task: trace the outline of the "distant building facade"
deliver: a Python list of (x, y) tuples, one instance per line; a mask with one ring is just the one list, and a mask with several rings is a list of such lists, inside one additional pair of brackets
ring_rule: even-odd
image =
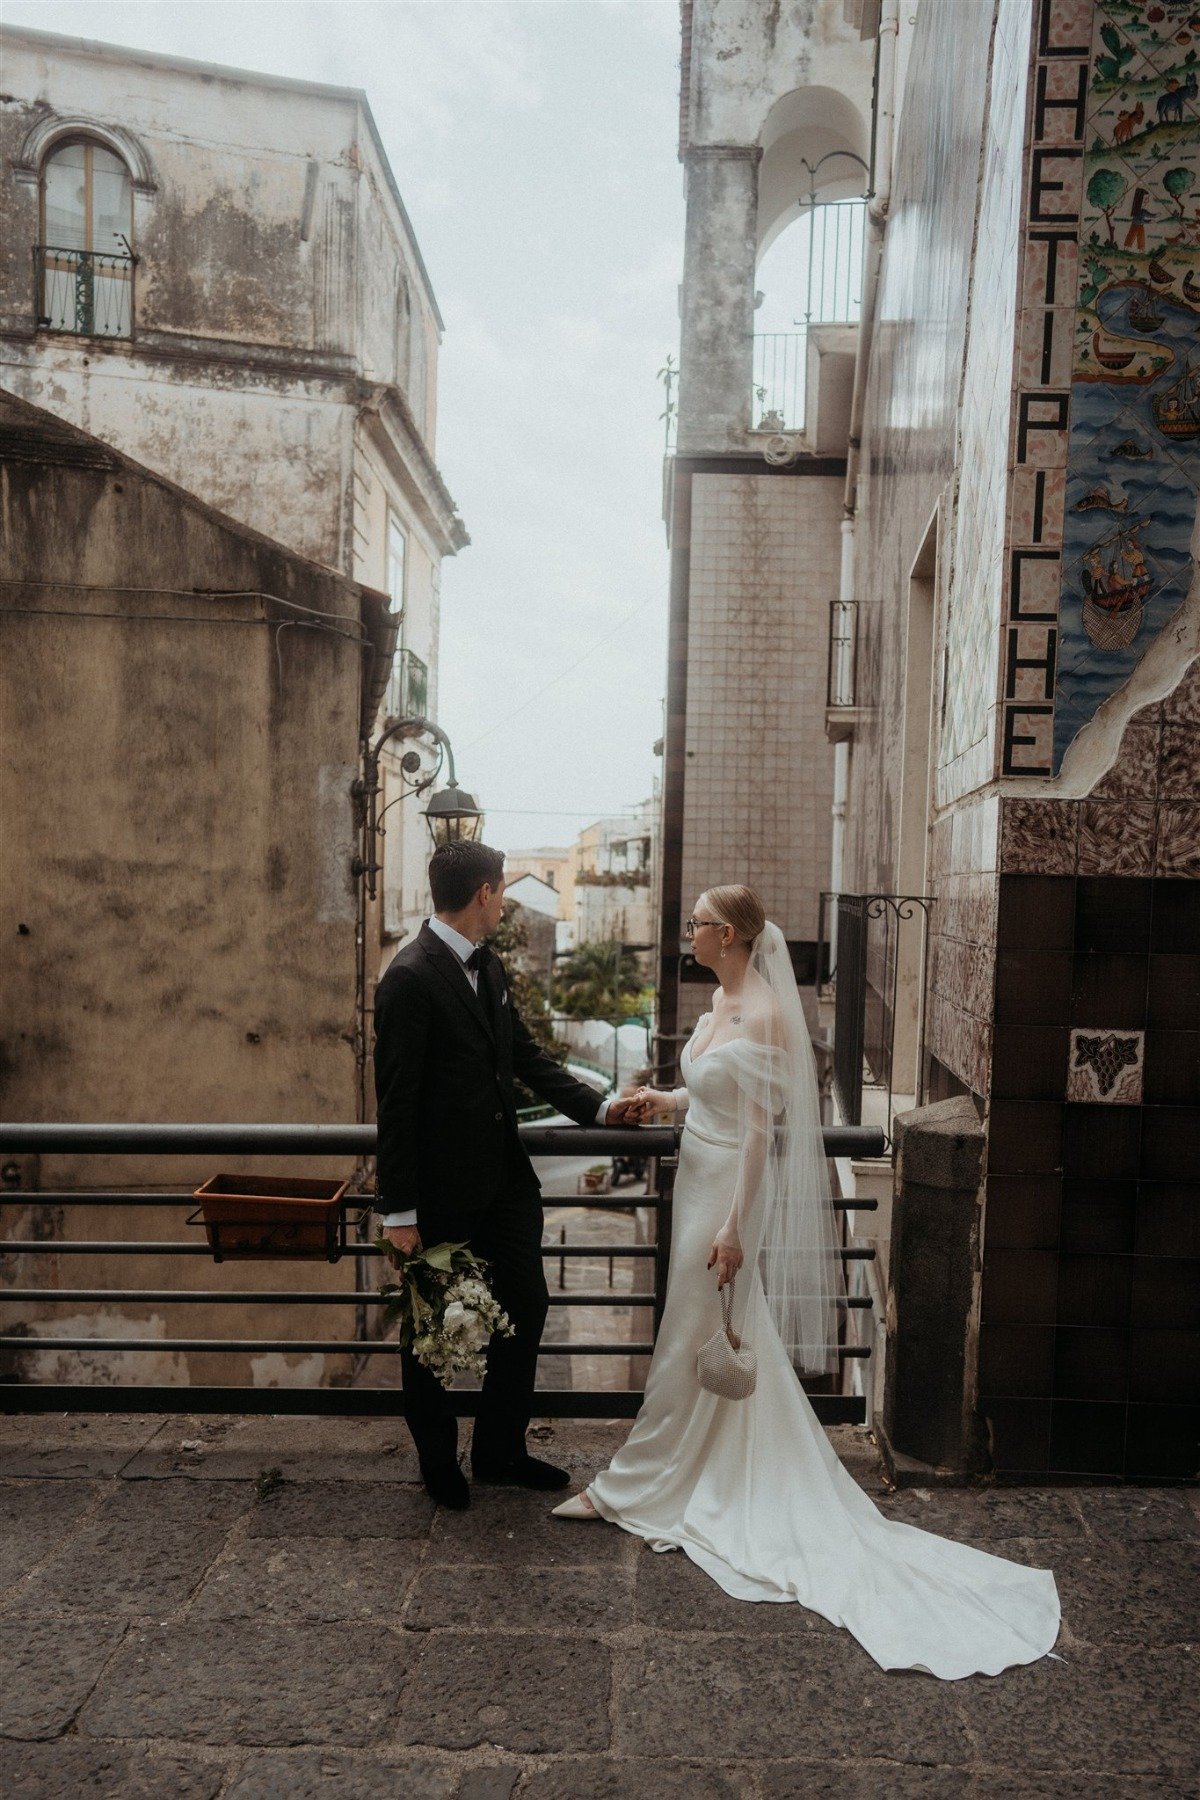
[[(435, 462), (437, 358), (443, 324), (397, 184), (362, 92), (256, 74), (14, 28), (4, 29), (5, 101), (0, 117), (6, 228), (0, 243), (0, 386), (77, 424), (226, 513), (298, 553), (387, 593), (400, 626), (393, 670), (372, 728), (404, 714), (436, 715), (441, 561), (468, 541)], [(381, 910), (372, 933), (384, 950), (413, 931), (426, 908), (424, 830), (415, 802), (400, 801), (386, 817)], [(399, 749), (384, 751), (382, 805), (400, 796)]]

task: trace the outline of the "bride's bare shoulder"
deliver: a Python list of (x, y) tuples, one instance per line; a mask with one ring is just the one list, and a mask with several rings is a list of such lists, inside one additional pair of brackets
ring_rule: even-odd
[(763, 983), (763, 989), (748, 999), (745, 1009), (744, 1021), (748, 1035), (763, 1043), (778, 1046), (784, 1043), (783, 1023), (779, 1008), (769, 988)]

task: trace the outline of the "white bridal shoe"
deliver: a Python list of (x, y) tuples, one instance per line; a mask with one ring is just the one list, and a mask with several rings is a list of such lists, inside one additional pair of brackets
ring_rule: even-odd
[(575, 1519), (596, 1520), (602, 1517), (585, 1497), (588, 1490), (584, 1489), (580, 1493), (569, 1498), (551, 1509), (553, 1515)]

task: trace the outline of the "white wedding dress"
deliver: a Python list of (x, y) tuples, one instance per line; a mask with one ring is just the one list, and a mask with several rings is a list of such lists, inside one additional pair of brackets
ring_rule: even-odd
[(745, 1305), (743, 1332), (758, 1356), (757, 1390), (745, 1401), (721, 1399), (700, 1387), (695, 1373), (697, 1349), (722, 1325), (714, 1272), (705, 1268), (714, 1236), (727, 1219), (739, 1161), (738, 1084), (732, 1064), (745, 1039), (712, 1046), (693, 1062), (688, 1045), (681, 1063), (689, 1099), (674, 1192), (673, 1230), (666, 1303), (640, 1409), (624, 1447), (586, 1490), (600, 1516), (645, 1539), (655, 1550), (681, 1549), (729, 1594), (746, 1601), (798, 1602), (850, 1631), (883, 1669), (917, 1669), (948, 1680), (1029, 1663), (1051, 1652), (1059, 1631), (1060, 1605), (1052, 1571), (1030, 1568), (883, 1516), (839, 1461), (811, 1407), (773, 1323), (758, 1273), (746, 1265), (737, 1277), (737, 1299)]

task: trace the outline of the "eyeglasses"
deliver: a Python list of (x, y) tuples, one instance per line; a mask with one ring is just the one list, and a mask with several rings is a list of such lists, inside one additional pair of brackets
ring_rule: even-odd
[(713, 926), (720, 925), (720, 921), (689, 917), (685, 923), (685, 934), (689, 939), (694, 937), (697, 928), (703, 926)]

